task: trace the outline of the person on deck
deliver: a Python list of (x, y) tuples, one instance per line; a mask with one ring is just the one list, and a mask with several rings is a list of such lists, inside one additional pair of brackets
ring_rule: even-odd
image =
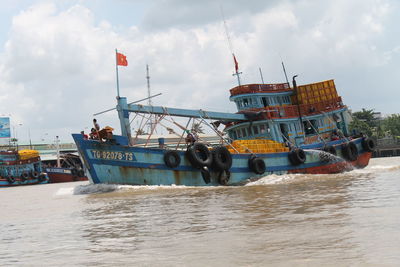
[(196, 136), (188, 130), (186, 130), (187, 135), (185, 139), (187, 145), (193, 145), (197, 140)]
[(99, 124), (98, 124), (96, 119), (93, 119), (93, 124), (96, 131), (100, 131), (100, 127)]
[(95, 128), (93, 128), (92, 127), (91, 132), (89, 135), (91, 140), (97, 140), (98, 138), (98, 130), (97, 132)]
[(83, 137), (84, 140), (87, 140), (88, 139), (88, 135), (83, 132), (85, 131), (81, 131), (81, 133)]

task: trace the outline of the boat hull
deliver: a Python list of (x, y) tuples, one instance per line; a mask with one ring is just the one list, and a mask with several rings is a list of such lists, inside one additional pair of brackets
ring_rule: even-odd
[(87, 181), (88, 179), (86, 176), (73, 173), (72, 168), (58, 168), (54, 167), (52, 168), (45, 168), (47, 174), (48, 174), (50, 184), (51, 183), (61, 183), (66, 182), (83, 181)]
[(4, 187), (19, 186), (30, 185), (41, 184), (45, 184), (49, 182), (49, 180), (50, 179), (46, 178), (43, 180), (33, 178), (29, 178), (25, 180), (23, 180), (19, 178), (15, 178), (14, 181), (15, 182), (10, 182), (9, 180), (4, 178), (0, 178), (0, 187)]
[[(124, 146), (91, 140), (84, 140), (80, 134), (72, 134), (83, 162), (88, 172), (88, 177), (92, 183), (126, 184), (131, 185), (175, 185), (198, 186), (213, 186), (221, 184), (220, 176), (226, 176), (225, 172), (210, 171), (210, 182), (207, 184), (200, 169), (194, 168), (186, 158), (184, 151), (178, 152), (181, 162), (177, 168), (170, 168), (165, 165), (163, 157), (166, 150), (162, 149)], [(250, 154), (232, 154), (233, 164), (229, 171), (231, 177), (223, 184), (232, 185), (238, 185), (271, 174), (304, 173), (321, 174), (336, 173), (350, 170), (354, 168), (362, 168), (367, 166), (372, 153), (363, 150), (361, 143), (363, 139), (359, 138), (352, 141), (356, 144), (359, 156), (355, 161), (348, 161), (344, 160), (340, 150), (341, 146), (345, 141), (338, 141), (332, 142), (338, 151), (338, 156), (332, 161), (321, 160), (317, 145), (305, 149), (307, 160), (302, 164), (296, 166), (292, 165), (288, 158), (288, 152), (258, 154), (254, 155), (263, 159), (266, 165), (266, 171), (262, 174), (256, 174), (250, 170), (248, 165)]]

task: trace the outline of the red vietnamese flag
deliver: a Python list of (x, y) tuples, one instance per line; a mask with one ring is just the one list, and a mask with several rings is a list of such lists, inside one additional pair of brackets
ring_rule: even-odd
[(238, 72), (239, 66), (238, 68), (238, 63), (234, 54), (232, 54), (233, 56), (235, 67), (235, 71)]
[(126, 66), (128, 65), (128, 60), (127, 62), (126, 56), (121, 53), (116, 52), (118, 53), (116, 53), (117, 61), (117, 65)]

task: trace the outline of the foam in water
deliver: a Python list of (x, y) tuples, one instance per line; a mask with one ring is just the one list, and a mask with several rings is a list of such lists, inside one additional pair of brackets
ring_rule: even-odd
[(121, 188), (120, 187), (119, 185), (109, 184), (90, 184), (86, 185), (80, 185), (76, 186), (73, 190), (73, 194), (76, 195), (88, 194), (103, 193), (112, 192), (117, 190)]
[(73, 190), (73, 194), (75, 195), (90, 194), (103, 193), (107, 193), (116, 191), (121, 190), (151, 190), (168, 189), (185, 188), (189, 188), (189, 187), (182, 185), (177, 186), (173, 184), (174, 185), (126, 185), (106, 184), (90, 184), (86, 185), (82, 185), (76, 186)]
[(65, 188), (59, 188), (57, 192), (53, 195), (57, 196), (61, 196), (72, 195), (74, 192), (74, 188), (72, 187), (69, 187)]
[(267, 185), (276, 184), (280, 184), (287, 183), (293, 181), (300, 176), (305, 176), (302, 174), (284, 174), (280, 175), (274, 174), (270, 174), (272, 175), (265, 176), (255, 181), (252, 181), (244, 185), (247, 186)]

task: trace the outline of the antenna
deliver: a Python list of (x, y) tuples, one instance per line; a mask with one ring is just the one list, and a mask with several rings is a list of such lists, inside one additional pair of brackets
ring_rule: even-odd
[(235, 66), (235, 73), (232, 75), (237, 77), (239, 87), (241, 84), (240, 78), (240, 74), (242, 74), (242, 72), (239, 72), (239, 68), (238, 63), (236, 59), (235, 55), (233, 51), (233, 48), (230, 36), (228, 30), (227, 25), (224, 14), (223, 10), (222, 5), (220, 5), (220, 9), (222, 18), (223, 19), (224, 27), (228, 43), (229, 48), (231, 53), (232, 54)]
[(148, 97), (148, 105), (151, 106), (152, 106), (152, 101), (150, 95), (151, 97), (150, 83), (149, 68), (148, 64), (146, 64), (146, 75), (147, 73), (146, 77), (147, 81)]
[(260, 66), (259, 69), (259, 70), (261, 78), (262, 84), (264, 84), (264, 81), (262, 71)]
[(288, 84), (290, 86), (287, 75), (283, 61), (282, 62), (281, 61), (284, 73), (286, 80), (286, 81)]
[[(151, 106), (152, 106), (152, 101), (150, 85), (149, 67), (148, 63), (147, 65), (146, 63), (146, 77), (147, 81), (148, 99), (148, 105)], [(152, 131), (153, 125), (153, 116), (151, 115), (150, 114), (148, 132), (150, 133)]]
[(281, 65), (282, 63), (283, 70), (286, 80), (287, 83), (290, 87), (290, 83), (289, 83), (285, 67), (281, 54), (279, 52), (279, 56), (281, 60)]

